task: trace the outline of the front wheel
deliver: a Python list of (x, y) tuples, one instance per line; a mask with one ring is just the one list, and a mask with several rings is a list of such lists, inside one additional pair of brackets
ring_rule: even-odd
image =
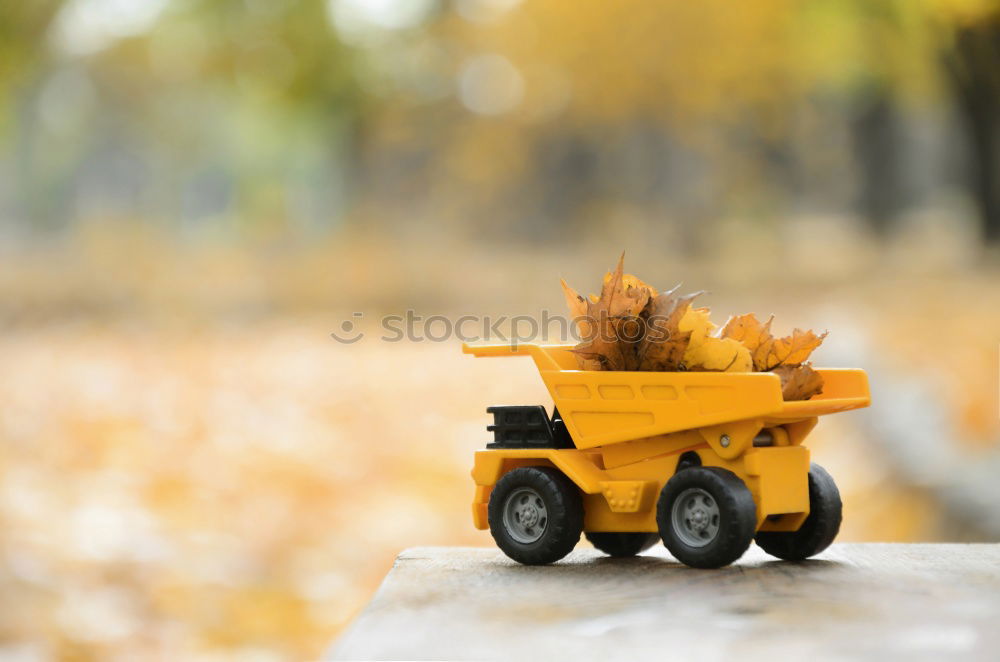
[(736, 475), (727, 470), (716, 467), (695, 467), (676, 473), (666, 484), (661, 492), (657, 506), (657, 524), (664, 543), (673, 556), (686, 565), (699, 568), (716, 568), (730, 564), (742, 556), (753, 539), (756, 526), (756, 505), (748, 488)]
[(794, 561), (803, 560), (821, 552), (832, 543), (839, 531), (842, 519), (842, 504), (838, 489), (830, 474), (818, 464), (811, 464), (808, 476), (808, 482), (810, 513), (798, 531), (786, 532), (763, 531), (757, 534), (756, 542), (765, 552), (781, 559)]
[(653, 546), (659, 539), (658, 535), (654, 533), (608, 532), (586, 532), (585, 536), (595, 548), (615, 558), (622, 558), (635, 556)]
[(584, 511), (579, 490), (567, 477), (557, 470), (547, 467), (522, 467), (510, 471), (497, 482), (492, 491), (488, 506), (488, 519), (491, 533), (500, 549), (513, 560), (528, 565), (548, 564), (559, 560), (571, 551), (579, 540), (583, 526)]

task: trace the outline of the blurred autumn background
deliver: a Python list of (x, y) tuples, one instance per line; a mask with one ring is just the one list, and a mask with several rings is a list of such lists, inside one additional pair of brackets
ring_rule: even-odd
[[(706, 290), (718, 324), (732, 312), (777, 313), (776, 332), (799, 327), (831, 331), (816, 363), (869, 368), (875, 397), (872, 409), (826, 419), (813, 436), (814, 457), (836, 476), (847, 503), (842, 540), (1000, 540), (1000, 49), (1000, 2), (983, 0), (558, 2), (551, 0), (38, 0), (0, 3), (0, 627), (0, 658), (19, 659), (316, 659), (369, 597), (400, 549), (418, 544), (493, 544), (469, 519), (471, 452), (486, 442), (486, 405), (549, 403), (530, 361), (474, 361), (459, 354), (458, 342), (381, 342), (378, 318), (412, 309), (423, 316), (564, 313), (558, 277), (593, 292), (624, 247), (627, 268), (656, 286)], [(354, 345), (330, 338), (346, 319), (368, 334)]]

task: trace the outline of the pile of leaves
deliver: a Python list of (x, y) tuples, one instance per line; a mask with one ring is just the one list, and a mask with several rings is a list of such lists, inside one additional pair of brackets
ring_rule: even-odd
[(732, 316), (720, 331), (711, 321), (709, 308), (694, 308), (690, 305), (702, 292), (680, 295), (677, 287), (662, 293), (633, 275), (623, 273), (623, 253), (615, 270), (605, 275), (600, 295), (581, 296), (563, 280), (562, 285), (570, 310), (583, 340), (573, 349), (583, 370), (769, 372), (780, 375), (784, 400), (804, 400), (822, 392), (823, 380), (807, 361), (812, 351), (818, 347), (826, 335), (795, 329), (790, 336), (775, 338), (771, 332), (772, 317), (762, 324), (752, 313)]

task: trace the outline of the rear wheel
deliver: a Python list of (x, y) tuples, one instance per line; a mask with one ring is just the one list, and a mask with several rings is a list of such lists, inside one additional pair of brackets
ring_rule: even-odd
[(782, 559), (796, 561), (805, 559), (820, 553), (832, 543), (838, 533), (842, 519), (842, 504), (838, 489), (830, 474), (818, 464), (812, 464), (808, 475), (809, 491), (810, 513), (799, 529), (792, 532), (780, 532), (766, 531), (756, 534), (756, 543), (767, 553)]
[(675, 474), (662, 489), (657, 506), (657, 525), (665, 545), (674, 557), (689, 566), (701, 568), (714, 568), (728, 565), (742, 556), (753, 539), (756, 526), (756, 505), (748, 488), (736, 475), (727, 470), (715, 467), (693, 467)]
[(655, 533), (607, 532), (588, 532), (584, 535), (597, 549), (613, 557), (620, 558), (634, 556), (650, 548), (659, 540), (659, 536)]
[(530, 565), (553, 563), (567, 555), (579, 540), (583, 525), (583, 506), (579, 491), (575, 485), (559, 471), (546, 467), (526, 467), (515, 469), (504, 475), (493, 488), (488, 505), (488, 517), (491, 533), (500, 549), (513, 560)]

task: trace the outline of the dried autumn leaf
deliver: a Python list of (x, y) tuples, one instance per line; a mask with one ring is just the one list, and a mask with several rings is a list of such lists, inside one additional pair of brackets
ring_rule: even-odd
[(610, 272), (605, 276), (601, 294), (597, 301), (587, 300), (587, 317), (591, 332), (588, 338), (572, 350), (578, 357), (582, 369), (592, 369), (594, 365), (603, 370), (635, 370), (638, 364), (635, 349), (638, 338), (633, 329), (640, 313), (648, 302), (651, 288), (638, 281), (626, 290), (624, 285), (623, 268), (624, 252), (614, 272)]
[(628, 297), (642, 302), (635, 314), (642, 312), (647, 306), (649, 301), (658, 295), (656, 289), (651, 286), (632, 274), (624, 274), (622, 280), (622, 285)]
[(717, 338), (709, 336), (703, 339), (700, 344), (690, 346), (685, 354), (684, 360), (688, 371), (751, 372), (753, 367), (750, 351), (738, 341), (730, 338)]
[(680, 323), (680, 330), (691, 333), (691, 345), (695, 347), (699, 345), (715, 330), (716, 326), (710, 319), (710, 310), (706, 308), (688, 309)]
[(710, 320), (710, 312), (708, 308), (692, 309), (685, 316), (681, 323), (681, 329), (691, 332), (690, 341), (684, 357), (684, 364), (688, 370), (699, 371), (716, 371), (747, 372), (753, 370), (750, 352), (737, 340), (715, 338), (712, 334), (716, 327)]
[(604, 341), (599, 338), (588, 343), (579, 345), (571, 351), (577, 355), (579, 365), (581, 370), (600, 370), (609, 371), (634, 370), (636, 366), (634, 355), (626, 351), (618, 341)]
[(782, 390), (782, 395), (785, 401), (806, 400), (815, 395), (822, 393), (824, 382), (821, 374), (814, 370), (808, 362), (800, 365), (782, 365), (771, 370), (781, 378)]
[[(753, 313), (731, 316), (720, 333), (720, 338), (732, 338), (741, 342), (751, 353), (754, 357), (754, 369), (762, 370), (758, 356), (762, 359), (770, 349), (770, 343), (773, 343), (773, 338), (770, 332), (770, 327), (773, 320), (773, 316), (762, 325)], [(757, 351), (763, 347), (759, 355)]]
[(604, 303), (609, 317), (635, 317), (639, 315), (655, 292), (650, 286), (631, 274), (623, 274), (623, 267), (624, 253), (622, 253), (615, 271), (606, 273), (603, 280), (601, 296), (595, 300), (591, 297), (593, 304)]
[(792, 335), (779, 339), (774, 338), (770, 332), (773, 316), (765, 323), (761, 324), (753, 313), (731, 317), (720, 333), (720, 337), (738, 339), (752, 354), (754, 369), (758, 371), (768, 371), (780, 365), (798, 365), (807, 360), (812, 351), (820, 345), (827, 333), (817, 336), (814, 332), (795, 329)]
[(775, 341), (770, 332), (773, 316), (762, 325), (753, 313), (730, 317), (720, 334), (721, 338), (731, 338), (739, 341), (750, 351), (754, 370), (759, 371), (764, 371), (768, 369), (767, 362)]
[(667, 292), (655, 296), (647, 305), (646, 314), (647, 327), (645, 335), (639, 345), (637, 353), (638, 359), (638, 370), (647, 371), (673, 371), (682, 369), (684, 355), (691, 336), (690, 331), (681, 331), (680, 322), (689, 309), (691, 301), (702, 293), (698, 292), (682, 296), (675, 296), (679, 286)]
[(571, 320), (576, 324), (581, 337), (589, 337), (592, 329), (587, 316), (587, 299), (578, 293), (563, 279), (560, 280), (562, 286), (564, 295), (571, 314)]
[(819, 346), (827, 334), (816, 335), (812, 330), (805, 331), (795, 328), (791, 336), (775, 340), (771, 343), (761, 362), (760, 370), (769, 370), (782, 365), (794, 366), (802, 363), (808, 359), (813, 350)]
[(677, 287), (662, 294), (636, 276), (623, 273), (623, 253), (615, 270), (604, 275), (601, 295), (583, 297), (562, 280), (562, 286), (569, 308), (586, 340), (573, 349), (582, 369), (663, 371), (680, 370), (724, 371), (733, 372), (765, 371), (783, 367), (793, 381), (792, 394), (815, 393), (817, 374), (808, 370), (790, 370), (805, 361), (826, 335), (797, 329), (788, 337), (777, 339), (770, 332), (773, 317), (762, 323), (752, 314), (732, 316), (718, 335), (707, 308), (692, 309), (689, 304), (699, 293), (677, 297)]

